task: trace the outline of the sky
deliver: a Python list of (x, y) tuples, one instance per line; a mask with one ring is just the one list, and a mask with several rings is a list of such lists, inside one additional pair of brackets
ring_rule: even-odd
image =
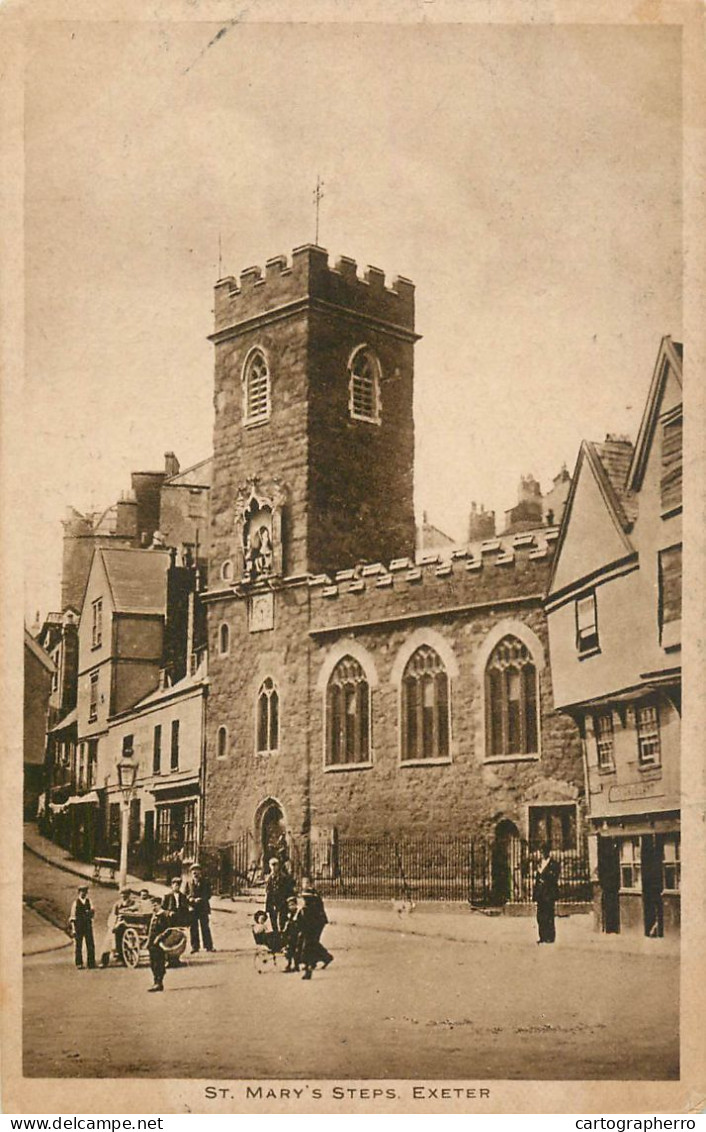
[(212, 311), (215, 280), (314, 240), (313, 190), (319, 174), (324, 182), (319, 241), (334, 259), (341, 254), (415, 281), (417, 298), (415, 499), (417, 510), (455, 538), (463, 539), (472, 500), (502, 512), (515, 502), (520, 474), (533, 473), (546, 490), (564, 462), (572, 470), (581, 438), (601, 440), (608, 430), (635, 437), (662, 334), (681, 336), (681, 178), (680, 31), (678, 27), (325, 24), (237, 23), (38, 23), (29, 34), (25, 92), (25, 400), (27, 615), (58, 608), (62, 517), (69, 504), (83, 511), (104, 508), (129, 487), (131, 470), (161, 468), (165, 451), (174, 450), (185, 468), (212, 452)]

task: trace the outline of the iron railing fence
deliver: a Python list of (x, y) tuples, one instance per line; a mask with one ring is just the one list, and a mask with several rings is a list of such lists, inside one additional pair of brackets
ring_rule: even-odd
[[(322, 894), (341, 899), (468, 902), (480, 906), (500, 906), (508, 903), (531, 904), (539, 853), (517, 837), (501, 842), (483, 839), (446, 836), (414, 838), (337, 838), (327, 845), (312, 844), (311, 873)], [(585, 847), (557, 850), (553, 853), (560, 865), (559, 901), (570, 904), (590, 902), (591, 890), (588, 860)]]

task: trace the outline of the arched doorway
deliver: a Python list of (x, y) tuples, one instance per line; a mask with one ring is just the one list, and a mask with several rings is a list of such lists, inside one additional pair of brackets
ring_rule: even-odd
[(259, 810), (259, 838), (262, 856), (262, 865), (264, 874), (269, 871), (268, 861), (273, 857), (278, 857), (284, 865), (289, 855), (286, 834), (286, 825), (281, 807), (275, 800), (269, 799)]
[(497, 824), (492, 847), (492, 893), (493, 903), (503, 905), (514, 898), (516, 881), (516, 871), (520, 866), (521, 841), (519, 831), (514, 822), (504, 819)]

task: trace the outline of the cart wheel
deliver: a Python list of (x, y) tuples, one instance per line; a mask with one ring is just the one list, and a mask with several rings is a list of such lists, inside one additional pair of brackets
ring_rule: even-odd
[(127, 927), (123, 934), (121, 945), (122, 958), (126, 966), (130, 968), (135, 968), (139, 965), (140, 949), (140, 939), (136, 930), (132, 927)]

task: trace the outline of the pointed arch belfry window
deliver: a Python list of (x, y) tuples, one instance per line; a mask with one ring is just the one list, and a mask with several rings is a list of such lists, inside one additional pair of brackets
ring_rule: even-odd
[(347, 765), (370, 762), (370, 689), (363, 667), (351, 656), (344, 656), (335, 666), (328, 681), (326, 703), (327, 711), (326, 766)]
[(429, 759), (448, 759), (450, 755), (450, 704), (448, 675), (443, 662), (434, 649), (427, 645), (423, 645), (412, 654), (406, 665), (402, 679), (402, 761), (413, 761)]
[(526, 644), (511, 635), (506, 635), (494, 648), (487, 663), (485, 677), (487, 758), (509, 758), (517, 756), (538, 754), (538, 736), (537, 671), (531, 654)]
[(349, 363), (349, 411), (354, 419), (380, 423), (381, 415), (380, 382), (380, 363), (375, 353), (366, 346), (362, 346), (353, 353)]
[(243, 416), (246, 424), (254, 424), (269, 420), (271, 408), (270, 374), (266, 359), (261, 349), (254, 349), (248, 357), (243, 372)]

